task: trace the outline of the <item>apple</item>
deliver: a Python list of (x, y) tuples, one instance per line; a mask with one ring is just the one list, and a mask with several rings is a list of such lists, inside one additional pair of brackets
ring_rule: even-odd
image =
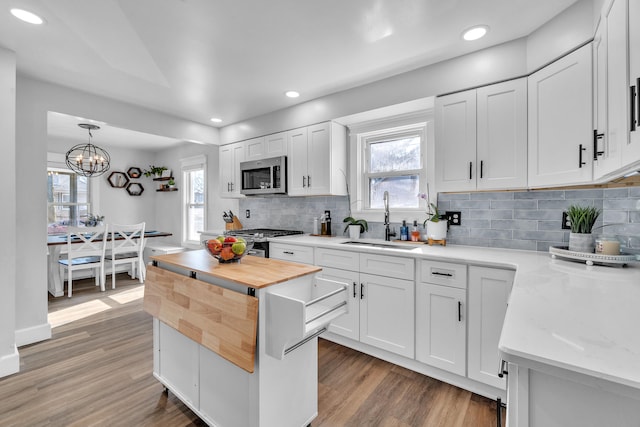
[(221, 258), (226, 261), (231, 259), (234, 258), (234, 253), (232, 252), (232, 248), (227, 246), (222, 248), (220, 255)]
[(232, 248), (232, 252), (237, 255), (242, 255), (246, 249), (246, 244), (243, 242), (236, 242), (230, 247)]
[(224, 238), (224, 243), (233, 243), (237, 242), (237, 238), (233, 236), (228, 236)]
[(221, 243), (223, 243), (225, 239), (225, 236), (221, 236), (223, 235), (216, 237), (216, 241), (217, 240)]
[(219, 254), (222, 248), (222, 243), (216, 239), (212, 239), (212, 240), (207, 241), (207, 246), (211, 253), (215, 254)]

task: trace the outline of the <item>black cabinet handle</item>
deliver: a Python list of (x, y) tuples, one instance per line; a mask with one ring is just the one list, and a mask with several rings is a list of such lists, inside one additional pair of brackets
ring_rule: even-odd
[(583, 165), (586, 165), (586, 162), (583, 162), (583, 151), (586, 151), (586, 148), (583, 147), (583, 144), (579, 144), (579, 168), (582, 168)]
[(228, 181), (227, 186), (227, 191), (230, 192), (231, 191), (230, 188), (230, 184)]
[(636, 130), (636, 99), (637, 95), (636, 90), (636, 86), (630, 86), (630, 131), (632, 132)]
[(498, 377), (502, 378), (506, 375), (508, 375), (508, 371), (507, 366), (508, 368), (507, 361), (503, 360), (502, 358), (500, 364), (499, 368)]
[(458, 321), (461, 322), (462, 320), (462, 305), (461, 301), (458, 301)]
[(636, 124), (640, 126), (640, 77), (638, 77), (636, 81), (636, 116), (637, 114), (636, 120)]
[(472, 177), (472, 162), (469, 162), (469, 178), (471, 181)]
[(502, 404), (501, 399), (499, 396), (496, 401), (496, 413), (497, 427), (502, 427), (502, 413), (501, 408), (502, 410)]
[(283, 254), (292, 255), (294, 255), (294, 252), (288, 251), (283, 251)]
[(453, 277), (453, 274), (449, 273), (442, 273), (437, 271), (433, 271), (431, 274), (433, 275), (449, 277)]
[(306, 186), (306, 178), (307, 177), (303, 176), (303, 188), (307, 187)]
[(364, 287), (363, 283), (360, 283), (360, 299), (363, 299), (364, 295), (363, 289), (364, 291)]
[(356, 298), (357, 294), (356, 293), (356, 287), (357, 285), (355, 281), (353, 283), (353, 298)]
[(310, 187), (311, 187), (311, 182), (310, 177), (311, 176), (307, 175), (307, 186)]
[(593, 160), (596, 161), (598, 160), (598, 156), (604, 155), (604, 151), (598, 151), (598, 140), (604, 138), (604, 133), (599, 133), (598, 134), (597, 129), (594, 129), (593, 134)]
[(483, 160), (481, 160), (480, 165), (480, 177), (482, 180), (483, 176)]

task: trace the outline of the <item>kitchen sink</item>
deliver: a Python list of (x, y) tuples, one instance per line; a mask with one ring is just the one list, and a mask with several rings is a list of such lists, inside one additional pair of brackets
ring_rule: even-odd
[(387, 243), (378, 242), (360, 241), (347, 241), (340, 244), (359, 246), (371, 247), (384, 248), (398, 249), (403, 250), (411, 250), (416, 248), (414, 247), (408, 247), (403, 245), (399, 245)]

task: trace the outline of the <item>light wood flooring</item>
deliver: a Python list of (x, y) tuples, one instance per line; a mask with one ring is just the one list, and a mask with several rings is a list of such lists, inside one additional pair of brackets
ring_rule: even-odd
[[(92, 280), (74, 282), (74, 298), (61, 297), (49, 300), (49, 320), (53, 328), (53, 336), (51, 340), (20, 348), (21, 373), (0, 379), (0, 426), (201, 426), (206, 425), (172, 394), (163, 394), (163, 387), (152, 375), (152, 318), (142, 310), (143, 286), (123, 274), (118, 277), (117, 289), (101, 293), (94, 287)], [(321, 339), (319, 346), (319, 414), (312, 427), (363, 426), (456, 426), (491, 427), (496, 425), (495, 402), (422, 375)]]

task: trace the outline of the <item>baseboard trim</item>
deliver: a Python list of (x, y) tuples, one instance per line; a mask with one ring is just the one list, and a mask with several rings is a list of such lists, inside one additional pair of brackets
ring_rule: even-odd
[(14, 374), (19, 372), (20, 365), (19, 354), (16, 346), (14, 345), (13, 353), (0, 357), (0, 378)]
[(46, 340), (51, 338), (51, 326), (48, 322), (43, 324), (21, 329), (15, 331), (15, 335), (16, 345), (19, 347), (30, 344)]

